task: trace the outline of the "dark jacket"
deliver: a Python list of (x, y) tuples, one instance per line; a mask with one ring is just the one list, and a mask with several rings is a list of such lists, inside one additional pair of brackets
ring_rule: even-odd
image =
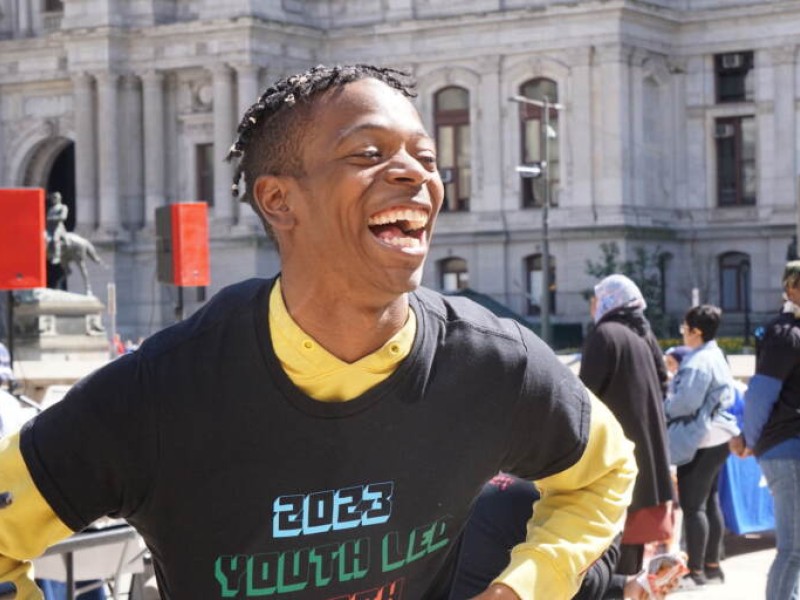
[(759, 343), (757, 353), (756, 376), (769, 377), (781, 382), (780, 390), (754, 450), (755, 454), (759, 456), (771, 448), (788, 439), (800, 435), (800, 319), (795, 318), (791, 312), (783, 312), (767, 325), (763, 340)]
[(635, 445), (635, 456), (639, 472), (635, 486), (630, 512), (672, 500), (672, 485), (670, 473), (663, 400), (666, 389), (667, 375), (661, 351), (647, 321), (640, 311), (623, 311), (606, 314), (585, 341), (579, 376), (586, 386), (606, 404), (619, 421), (626, 435)]

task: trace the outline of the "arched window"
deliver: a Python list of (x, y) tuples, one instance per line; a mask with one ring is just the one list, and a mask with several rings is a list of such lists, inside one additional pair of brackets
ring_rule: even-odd
[[(541, 312), (541, 306), (542, 296), (545, 285), (542, 261), (542, 254), (536, 254), (525, 257), (526, 281), (526, 288), (528, 303), (528, 315), (539, 315)], [(549, 306), (551, 315), (556, 313), (556, 267), (555, 258), (550, 254), (549, 261)]]
[(439, 262), (440, 279), (440, 286), (443, 291), (448, 292), (454, 292), (468, 287), (469, 281), (469, 277), (467, 261), (458, 257), (453, 257), (444, 259)]
[(437, 148), (437, 161), (440, 173), (445, 186), (445, 198), (442, 211), (469, 211), (471, 168), (471, 138), (469, 112), (469, 92), (463, 88), (452, 86), (438, 91), (435, 95), (435, 125)]
[(721, 255), (719, 259), (720, 287), (720, 307), (724, 310), (735, 312), (744, 312), (749, 311), (750, 303), (750, 258), (748, 254), (737, 252), (730, 252)]
[[(553, 192), (558, 187), (559, 173), (559, 149), (558, 138), (559, 126), (558, 111), (554, 108), (549, 109), (548, 124), (545, 132), (544, 108), (530, 104), (520, 103), (519, 108), (522, 147), (521, 152), (522, 164), (527, 164), (547, 161), (547, 172), (538, 178), (521, 178), (522, 207), (542, 207), (545, 197), (545, 185), (549, 181), (549, 205), (557, 205), (557, 199)], [(520, 85), (520, 95), (537, 101), (558, 103), (558, 88), (556, 82), (543, 78), (537, 78)]]

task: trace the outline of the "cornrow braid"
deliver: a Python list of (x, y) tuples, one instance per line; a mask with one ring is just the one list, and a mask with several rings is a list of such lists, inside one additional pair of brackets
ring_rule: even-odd
[(250, 203), (268, 227), (255, 204), (253, 196), (253, 185), (258, 176), (267, 173), (278, 175), (283, 174), (301, 175), (303, 171), (300, 148), (302, 140), (301, 117), (308, 113), (303, 110), (311, 106), (313, 98), (323, 92), (361, 79), (374, 78), (410, 97), (416, 96), (415, 83), (406, 72), (391, 68), (383, 68), (365, 64), (356, 64), (344, 66), (316, 66), (303, 73), (289, 76), (268, 87), (255, 103), (246, 111), (237, 129), (238, 136), (225, 158), (228, 162), (237, 161), (233, 177), (232, 193), (235, 198), (240, 194), (240, 181), (244, 176), (245, 190), (240, 200)]

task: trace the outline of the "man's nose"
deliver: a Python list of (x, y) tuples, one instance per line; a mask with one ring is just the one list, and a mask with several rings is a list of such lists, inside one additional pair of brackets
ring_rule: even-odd
[(417, 158), (403, 149), (393, 159), (388, 170), (388, 176), (391, 181), (395, 183), (403, 183), (418, 186), (422, 185), (433, 177), (435, 172), (430, 170)]

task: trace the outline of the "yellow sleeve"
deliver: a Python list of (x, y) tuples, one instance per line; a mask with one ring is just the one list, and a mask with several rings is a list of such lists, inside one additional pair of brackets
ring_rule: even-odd
[(536, 482), (542, 497), (534, 506), (532, 518), (528, 523), (526, 541), (513, 548), (509, 565), (494, 582), (510, 586), (522, 600), (571, 599), (579, 589), (585, 571), (608, 547), (616, 534), (622, 530), (637, 472), (632, 443), (625, 438), (620, 425), (605, 405), (591, 394), (591, 419), (589, 437), (586, 449), (578, 462), (566, 470)]
[(0, 439), (0, 492), (11, 492), (13, 500), (9, 506), (0, 510), (0, 582), (12, 581), (17, 587), (17, 600), (40, 600), (43, 596), (33, 582), (33, 569), (30, 560), (40, 555), (48, 546), (73, 533), (55, 514), (41, 495), (31, 478), (19, 449), (19, 433)]

